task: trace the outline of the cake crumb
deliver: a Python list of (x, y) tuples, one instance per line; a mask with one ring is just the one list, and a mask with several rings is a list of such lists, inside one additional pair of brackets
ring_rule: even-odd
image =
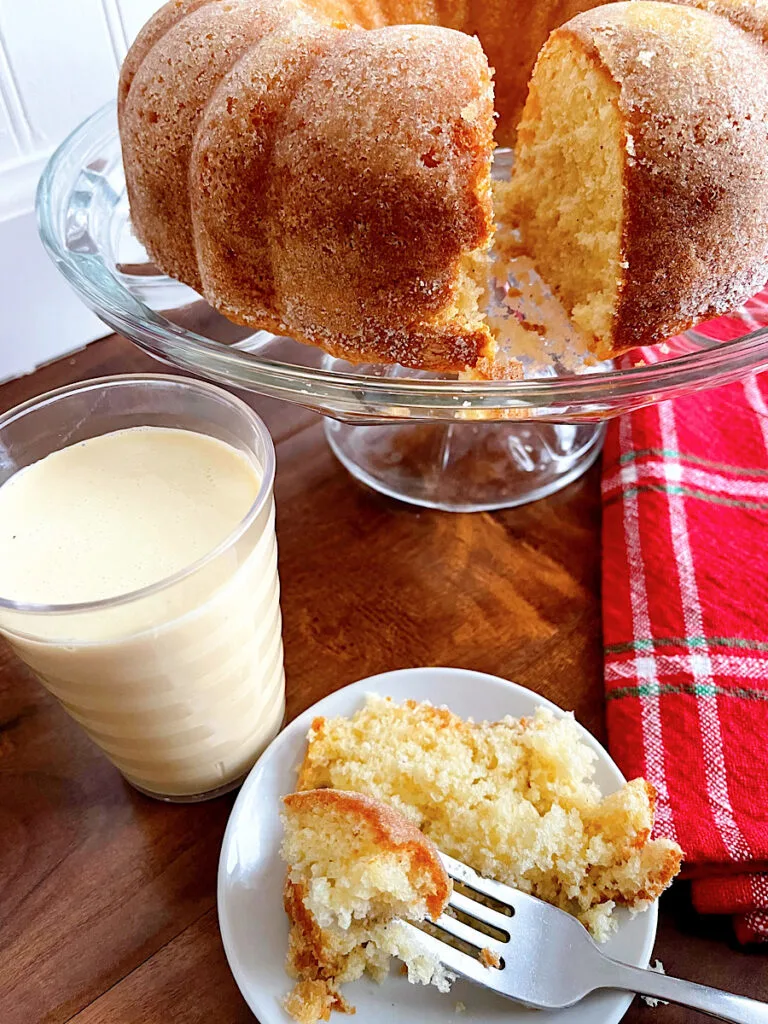
[(462, 1014), (466, 1012), (466, 1006), (463, 1002), (459, 1001), (455, 1005), (454, 1012), (457, 1014)]
[[(660, 1005), (668, 1005), (668, 1001), (653, 997), (644, 995), (641, 995), (640, 998), (646, 1005), (652, 1008), (656, 1008)], [(665, 974), (665, 970), (661, 961), (657, 959), (652, 966), (651, 964), (648, 969), (656, 973)]]
[(497, 953), (488, 947), (481, 949), (479, 956), (480, 961), (486, 968), (499, 968), (501, 964), (501, 960)]
[(349, 1005), (336, 989), (331, 982), (323, 980), (299, 980), (282, 1004), (290, 1017), (299, 1024), (315, 1024), (319, 1021), (328, 1021), (332, 1010), (351, 1015), (355, 1015), (355, 1008)]

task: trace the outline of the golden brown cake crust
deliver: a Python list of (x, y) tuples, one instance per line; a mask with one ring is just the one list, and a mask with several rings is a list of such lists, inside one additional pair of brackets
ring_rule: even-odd
[(137, 70), (154, 45), (180, 20), (212, 0), (170, 0), (142, 27), (124, 60), (121, 70), (118, 91), (118, 103), (121, 108), (128, 94)]
[[(234, 62), (278, 24), (287, 0), (277, 4), (253, 0), (213, 1), (184, 12), (183, 16), (173, 20), (150, 47), (133, 72), (133, 49), (129, 52), (124, 82), (130, 77), (129, 88), (119, 108), (119, 122), (132, 222), (135, 232), (156, 264), (165, 272), (199, 291), (201, 283), (190, 218), (189, 167), (196, 130), (210, 95)], [(148, 41), (153, 40), (154, 32), (147, 29)], [(141, 39), (136, 41), (141, 51), (145, 44)], [(163, 22), (164, 7), (158, 17)]]
[(214, 94), (201, 121), (190, 170), (194, 230), (203, 289), (214, 305), (235, 321), (292, 335), (353, 362), (400, 362), (416, 368), (447, 370), (476, 365), (488, 353), (492, 335), (485, 324), (447, 315), (452, 308), (457, 279), (465, 255), (486, 246), (492, 233), (491, 195), (487, 188), (492, 144), (493, 110), (490, 78), (480, 45), (468, 36), (426, 26), (337, 33), (298, 12), (236, 64)]
[[(430, 917), (437, 918), (442, 912), (450, 896), (451, 884), (436, 847), (418, 828), (400, 814), (381, 802), (363, 794), (331, 789), (315, 789), (292, 793), (282, 799), (288, 810), (299, 812), (310, 812), (315, 808), (331, 807), (342, 815), (349, 816), (352, 822), (364, 820), (371, 829), (377, 846), (383, 851), (406, 852), (414, 868), (423, 870), (431, 876), (432, 890), (425, 900)], [(290, 894), (290, 906), (294, 908), (296, 892)], [(286, 909), (293, 920), (293, 916), (286, 904)]]
[[(283, 798), (286, 835), (282, 854), (288, 865), (283, 894), (284, 907), (290, 922), (287, 971), (299, 981), (284, 1007), (301, 1024), (328, 1019), (331, 1009), (350, 1009), (339, 997), (338, 984), (358, 978), (366, 968), (380, 978), (386, 972), (390, 956), (396, 952), (409, 966), (418, 949), (397, 930), (398, 918), (422, 920), (426, 913), (437, 919), (450, 897), (451, 884), (436, 848), (414, 825), (390, 807), (360, 793), (322, 789), (290, 794)], [(438, 964), (412, 963), (423, 982), (443, 976)], [(403, 895), (402, 887), (405, 877), (408, 894)], [(378, 896), (365, 896), (375, 890)]]
[[(490, 245), (493, 227), (489, 179), (494, 124), (492, 83), (487, 61), (476, 38), (431, 25), (389, 27), (381, 6), (359, 0), (207, 0), (173, 1), (150, 21), (127, 56), (121, 79), (119, 117), (133, 227), (155, 263), (165, 272), (202, 292), (214, 307), (236, 322), (288, 334), (354, 362), (395, 362), (445, 373), (492, 363), (494, 346), (491, 331), (464, 299), (475, 257)], [(430, 10), (415, 5), (416, 21), (430, 21)], [(358, 24), (371, 30), (363, 32), (344, 27)]]
[(343, 962), (329, 954), (322, 932), (311, 913), (307, 909), (304, 902), (307, 895), (307, 888), (305, 884), (292, 882), (286, 875), (283, 892), (283, 906), (291, 924), (287, 961), (293, 974), (300, 979), (323, 980), (332, 980), (340, 974), (343, 968)]
[(754, 35), (762, 42), (768, 43), (768, 0), (669, 0), (680, 5), (695, 7), (726, 18), (746, 31)]
[(620, 105), (626, 126), (625, 207), (622, 261), (625, 266), (612, 337), (596, 350), (606, 357), (631, 347), (654, 344), (701, 321), (736, 308), (765, 284), (768, 273), (768, 55), (761, 43), (721, 17), (694, 8), (638, 0), (599, 7), (577, 16), (552, 35), (581, 48), (621, 86)]

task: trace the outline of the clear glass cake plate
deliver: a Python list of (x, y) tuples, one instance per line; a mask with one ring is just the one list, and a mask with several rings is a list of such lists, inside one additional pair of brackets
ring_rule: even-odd
[[(40, 181), (37, 205), (41, 238), (53, 260), (80, 297), (105, 323), (159, 359), (212, 381), (296, 403), (325, 415), (327, 439), (336, 455), (357, 478), (382, 492), (416, 504), (460, 512), (514, 506), (548, 494), (576, 479), (598, 456), (606, 420), (626, 411), (735, 380), (768, 367), (768, 298), (758, 296), (713, 328), (708, 323), (651, 349), (639, 349), (608, 364), (586, 359), (558, 304), (525, 261), (499, 264), (489, 300), (489, 315), (509, 323), (516, 355), (522, 352), (526, 378), (516, 381), (467, 381), (390, 366), (354, 366), (292, 340), (240, 327), (220, 316), (197, 293), (159, 273), (131, 232), (114, 103), (107, 105), (78, 127), (53, 155)], [(495, 173), (504, 174), (512, 160), (508, 150), (496, 154)]]

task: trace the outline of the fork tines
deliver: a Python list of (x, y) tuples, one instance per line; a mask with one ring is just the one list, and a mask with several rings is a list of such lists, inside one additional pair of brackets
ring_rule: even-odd
[(434, 922), (428, 921), (415, 925), (422, 933), (422, 944), (449, 968), (486, 986), (492, 983), (488, 973), (491, 969), (504, 967), (504, 952), (511, 939), (510, 928), (515, 911), (509, 900), (510, 890), (504, 885), (482, 877), (461, 862), (441, 853), (442, 862), (453, 883), (454, 889), (445, 912)]

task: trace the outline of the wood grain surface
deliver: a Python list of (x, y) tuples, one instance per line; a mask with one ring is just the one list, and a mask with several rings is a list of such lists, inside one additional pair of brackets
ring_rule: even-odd
[[(289, 713), (291, 717), (331, 691), (368, 674), (415, 665), (441, 664), (471, 668), (511, 678), (570, 709), (599, 737), (604, 739), (599, 592), (599, 467), (561, 493), (527, 507), (492, 514), (452, 515), (419, 511), (373, 494), (354, 482), (329, 454), (318, 418), (302, 410), (250, 396), (275, 438), (279, 458), (276, 491)], [(233, 797), (193, 806), (166, 806), (136, 794), (9, 651), (0, 642), (0, 1024), (193, 1024), (237, 1024), (253, 1020), (229, 973), (218, 934), (215, 907), (216, 860)], [(690, 909), (686, 885), (678, 883), (663, 899), (656, 952), (668, 972), (768, 1000), (768, 957), (736, 947), (728, 919), (700, 918)], [(0, 410), (72, 381), (115, 373), (164, 370), (125, 341), (114, 337), (0, 388)], [(625, 1019), (630, 1024), (674, 1024), (699, 1019), (693, 1012), (666, 1005), (653, 1011), (636, 1001)], [(453, 1003), (446, 1002), (446, 1019), (453, 1019)]]

